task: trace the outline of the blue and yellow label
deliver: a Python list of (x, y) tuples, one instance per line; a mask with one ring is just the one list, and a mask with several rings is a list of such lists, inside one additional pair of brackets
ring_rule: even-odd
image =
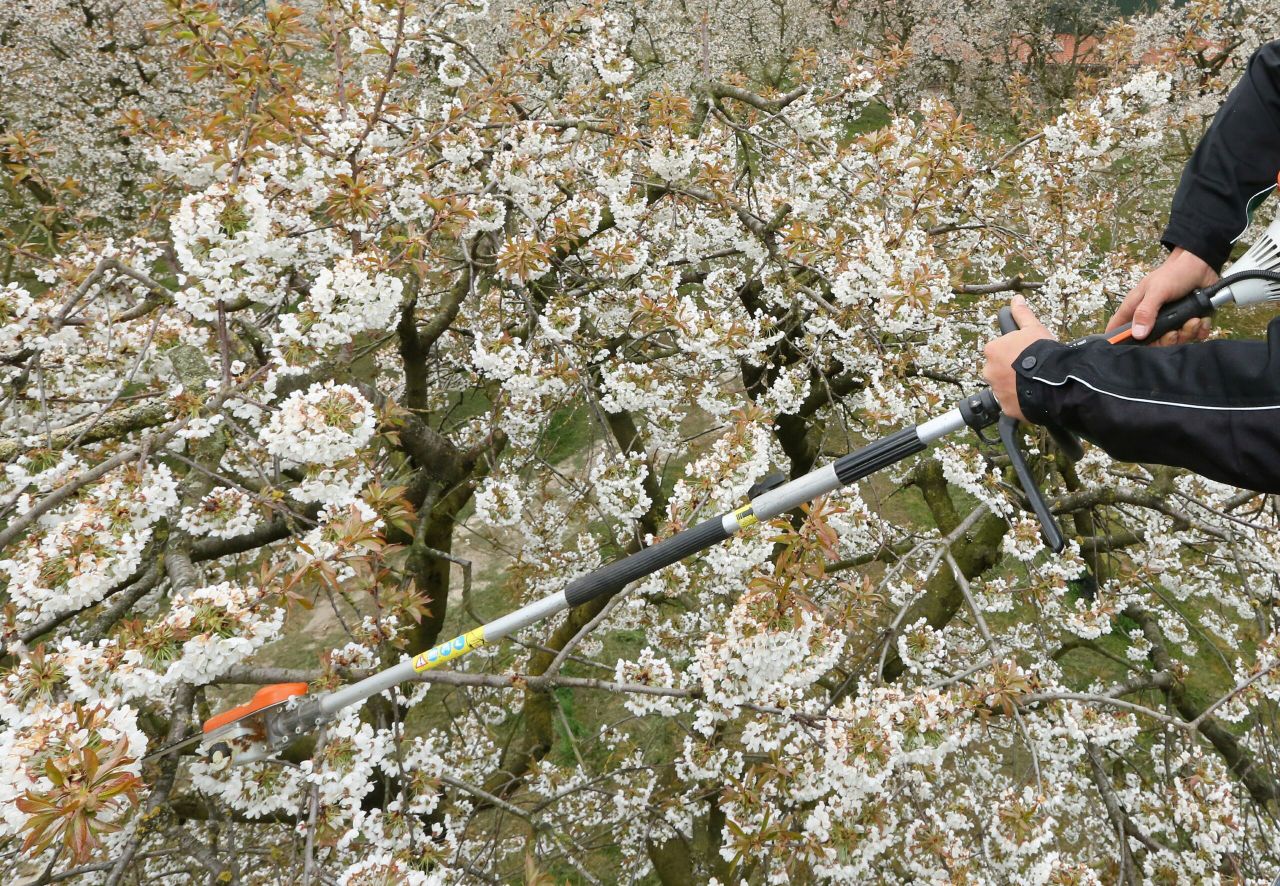
[(422, 672), (432, 669), (440, 664), (458, 657), (485, 644), (484, 628), (480, 627), (454, 638), (415, 656), (411, 663), (415, 671)]

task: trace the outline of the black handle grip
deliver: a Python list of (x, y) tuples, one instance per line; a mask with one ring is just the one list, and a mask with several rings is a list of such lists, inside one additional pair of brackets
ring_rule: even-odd
[(1060, 553), (1065, 547), (1065, 539), (1042, 494), (1039, 489), (1019, 446), (1016, 435), (1017, 421), (1010, 416), (1002, 415), (998, 425), (1001, 441), (1010, 458), (1016, 474), (1027, 498), (1040, 523), (1043, 538), (1047, 546), (1056, 553)]
[(1017, 331), (1020, 329), (1012, 313), (1012, 309), (1008, 306), (1002, 306), (998, 312), (998, 321), (1000, 329), (1002, 335)]
[[(1045, 425), (1047, 430), (1057, 446), (1071, 462), (1075, 462), (1084, 456), (1084, 449), (1078, 438), (1071, 432), (1057, 425)], [(1019, 330), (1019, 326), (1013, 316), (1011, 308), (1006, 306), (999, 309), (998, 314), (998, 320), (1002, 335)]]
[(727, 539), (730, 535), (724, 530), (722, 516), (716, 516), (667, 538), (626, 557), (608, 564), (571, 582), (565, 591), (565, 598), (571, 607), (601, 596), (615, 593), (631, 582), (675, 563), (690, 555)]
[(1179, 329), (1189, 320), (1211, 316), (1216, 310), (1205, 290), (1195, 290), (1188, 295), (1162, 306), (1149, 334), (1143, 339), (1132, 339), (1132, 323), (1126, 324), (1100, 336), (1090, 336), (1079, 341), (1090, 341), (1101, 337), (1114, 344), (1124, 343), (1137, 344), (1153, 343), (1167, 333)]
[[(1066, 544), (1060, 528), (1050, 511), (1022, 453), (1016, 435), (1017, 421), (1008, 415), (1001, 415), (998, 426), (1000, 438), (1004, 448), (1008, 454), (1023, 491), (1039, 521), (1043, 538), (1047, 546), (1056, 553), (1061, 552)], [(1046, 427), (1061, 450), (1073, 461), (1083, 456), (1083, 448), (1072, 432), (1055, 426)], [(1006, 306), (999, 310), (998, 319), (1002, 335), (1019, 330), (1019, 328), (1010, 308)]]

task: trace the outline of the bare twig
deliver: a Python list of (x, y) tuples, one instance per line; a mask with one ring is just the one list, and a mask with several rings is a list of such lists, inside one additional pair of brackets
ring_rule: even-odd
[(579, 630), (564, 646), (556, 655), (544, 673), (548, 677), (554, 676), (559, 670), (574, 648), (582, 642), (597, 627), (609, 617), (626, 596), (622, 594), (618, 594), (608, 601), (601, 611)]

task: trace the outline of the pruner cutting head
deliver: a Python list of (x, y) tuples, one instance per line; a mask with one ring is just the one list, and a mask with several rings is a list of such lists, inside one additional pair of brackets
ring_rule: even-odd
[(292, 735), (292, 730), (281, 723), (282, 715), (296, 708), (307, 691), (307, 684), (299, 682), (270, 685), (258, 690), (250, 701), (209, 718), (203, 725), (200, 744), (202, 754), (217, 766), (241, 765), (265, 759), (275, 753)]
[(200, 744), (200, 754), (218, 766), (242, 765), (267, 759), (297, 738), (319, 727), (327, 719), (321, 708), (320, 697), (307, 695), (308, 683), (297, 682), (270, 685), (258, 690), (248, 703), (230, 709), (208, 719), (204, 724), (200, 733), (154, 751), (143, 758), (144, 762), (180, 751), (194, 744)]

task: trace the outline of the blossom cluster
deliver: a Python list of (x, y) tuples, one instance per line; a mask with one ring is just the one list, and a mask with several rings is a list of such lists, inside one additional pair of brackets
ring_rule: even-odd
[(319, 465), (331, 467), (354, 456), (373, 435), (376, 422), (371, 404), (352, 386), (326, 382), (314, 384), (307, 391), (295, 391), (284, 399), (261, 432), (261, 438), (267, 452), (291, 465)]
[[(177, 505), (176, 479), (163, 463), (142, 474), (128, 470), (116, 472), (80, 500), (45, 517), (37, 531), (31, 533), (0, 562), (0, 570), (8, 579), (7, 595), (18, 608), (20, 620), (28, 622), (59, 613), (81, 609), (100, 601), (112, 588), (129, 578), (143, 563), (144, 554), (152, 538), (155, 525)], [(19, 508), (30, 507), (30, 499), (26, 495), (19, 499)]]
[(221, 581), (175, 596), (167, 613), (144, 628), (134, 647), (124, 649), (111, 676), (125, 696), (151, 695), (178, 684), (204, 685), (215, 680), (229, 668), (238, 665), (265, 643), (277, 638), (283, 618), (283, 611), (265, 602), (262, 590)]

